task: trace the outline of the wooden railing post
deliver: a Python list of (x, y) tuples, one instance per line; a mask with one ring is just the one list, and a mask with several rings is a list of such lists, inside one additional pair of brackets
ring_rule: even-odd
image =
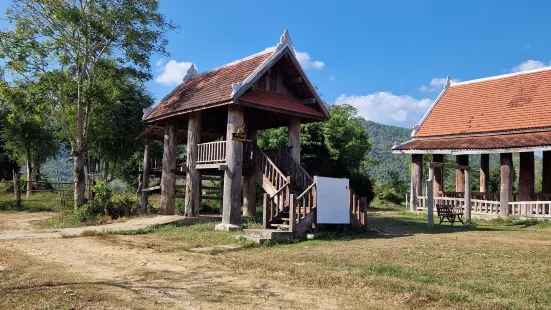
[(367, 197), (361, 197), (361, 208), (363, 213), (362, 220), (362, 224), (366, 226), (367, 226), (367, 208), (368, 210), (367, 201)]
[(263, 225), (264, 229), (266, 229), (268, 228), (269, 214), (270, 211), (268, 207), (269, 199), (269, 195), (266, 193), (264, 193), (263, 198)]
[(20, 209), (21, 207), (21, 194), (20, 190), (18, 174), (17, 174), (14, 169), (13, 174), (14, 187), (15, 201), (15, 205), (17, 209)]
[(289, 206), (289, 231), (294, 233), (296, 221), (295, 220), (295, 202), (296, 204), (295, 196), (294, 194), (290, 194), (289, 197), (290, 197)]

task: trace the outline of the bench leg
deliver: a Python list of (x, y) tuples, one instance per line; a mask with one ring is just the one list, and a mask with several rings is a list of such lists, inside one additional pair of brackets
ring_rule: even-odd
[(452, 226), (453, 226), (453, 225), (455, 221), (455, 215), (450, 215), (448, 218)]
[(443, 223), (441, 222), (443, 222), (445, 217), (444, 216), (440, 216), (440, 220), (439, 225)]
[(460, 221), (464, 226), (465, 224), (462, 219), (462, 217), (463, 216), (459, 215), (457, 216), (459, 221)]

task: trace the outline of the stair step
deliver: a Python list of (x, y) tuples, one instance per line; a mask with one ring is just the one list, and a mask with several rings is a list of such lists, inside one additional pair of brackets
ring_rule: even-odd
[(287, 224), (272, 224), (269, 226), (274, 227), (280, 228), (284, 228), (288, 229), (289, 227), (289, 225)]

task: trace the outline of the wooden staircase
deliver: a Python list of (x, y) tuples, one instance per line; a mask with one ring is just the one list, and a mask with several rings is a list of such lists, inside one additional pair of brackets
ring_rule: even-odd
[[(291, 237), (300, 236), (309, 231), (317, 231), (316, 216), (316, 179), (311, 177), (308, 173), (299, 163), (295, 161), (287, 150), (283, 148), (264, 152), (258, 146), (254, 146), (252, 154), (254, 167), (254, 173), (257, 180), (262, 186), (265, 191), (263, 205), (263, 225), (265, 230), (276, 230), (280, 232), (287, 232)], [(366, 223), (366, 209), (361, 207), (360, 199), (351, 189), (349, 202), (351, 214), (351, 224), (355, 227), (364, 227)]]

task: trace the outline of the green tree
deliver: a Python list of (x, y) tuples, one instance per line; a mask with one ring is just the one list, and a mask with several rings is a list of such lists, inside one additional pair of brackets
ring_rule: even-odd
[(116, 57), (119, 63), (141, 70), (144, 77), (149, 77), (151, 53), (160, 53), (166, 55), (164, 33), (174, 27), (159, 11), (158, 0), (106, 0), (84, 1), (62, 0), (15, 0), (6, 13), (6, 19), (10, 25), (0, 32), (0, 57), (5, 60), (6, 67), (13, 72), (33, 77), (38, 73), (42, 73), (50, 85), (51, 97), (54, 101), (59, 117), (58, 121), (64, 131), (73, 157), (75, 190), (74, 195), (75, 207), (84, 200), (85, 179), (84, 168), (91, 122), (94, 109), (92, 94), (95, 88), (95, 80), (96, 68), (104, 58)]
[[(351, 187), (355, 189), (360, 196), (365, 196), (372, 200), (373, 195), (371, 181), (367, 173), (368, 159), (367, 155), (370, 149), (369, 137), (361, 124), (365, 121), (357, 115), (357, 110), (349, 105), (337, 105), (330, 108), (330, 119), (324, 122), (306, 124), (301, 127), (301, 163), (310, 174), (331, 177), (350, 179)], [(259, 132), (258, 144), (263, 148), (275, 148), (287, 143), (287, 128), (278, 128)]]
[(40, 165), (57, 154), (59, 147), (58, 140), (55, 134), (54, 126), (48, 110), (47, 100), (38, 84), (33, 82), (16, 82), (17, 87), (0, 87), (0, 95), (3, 98), (5, 105), (6, 122), (1, 133), (6, 148), (10, 153), (13, 159), (26, 166), (27, 180), (27, 196), (31, 196), (33, 184), (36, 180), (39, 173)]

